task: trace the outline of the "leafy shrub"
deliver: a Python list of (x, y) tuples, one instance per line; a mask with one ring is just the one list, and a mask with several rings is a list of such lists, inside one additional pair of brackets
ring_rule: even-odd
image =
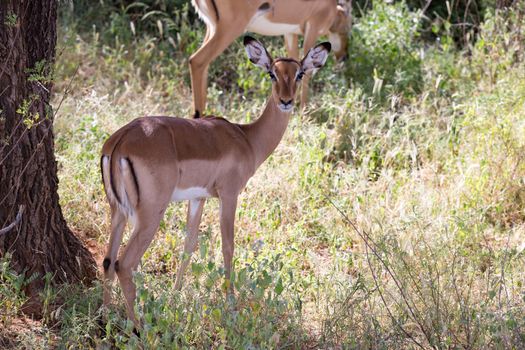
[(0, 321), (5, 327), (9, 327), (9, 321), (18, 314), (22, 305), (27, 300), (22, 289), (27, 285), (28, 281), (24, 274), (18, 274), (12, 270), (10, 262), (10, 255), (6, 253), (0, 260)]
[(407, 95), (412, 95), (420, 91), (422, 86), (421, 71), (421, 59), (419, 55), (417, 42), (419, 23), (419, 12), (410, 12), (404, 3), (389, 5), (382, 2), (374, 2), (374, 7), (355, 23), (352, 30), (347, 71), (349, 77), (368, 94), (373, 94), (384, 96), (389, 94), (400, 93)]

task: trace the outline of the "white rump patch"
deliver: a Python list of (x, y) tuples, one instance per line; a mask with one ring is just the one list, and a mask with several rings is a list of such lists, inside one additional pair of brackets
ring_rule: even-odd
[(207, 191), (205, 188), (199, 187), (191, 187), (185, 189), (175, 188), (175, 189), (171, 197), (171, 200), (176, 202), (186, 200), (192, 200), (211, 197), (211, 196)]
[(115, 200), (114, 194), (113, 194), (110, 182), (110, 169), (109, 156), (103, 156), (102, 162), (103, 172), (103, 176), (104, 186), (108, 199), (110, 202), (114, 202)]
[(299, 24), (278, 23), (272, 22), (264, 15), (260, 15), (256, 14), (248, 25), (246, 30), (252, 32), (259, 34), (269, 36), (278, 36), (288, 34), (302, 34)]
[[(122, 204), (117, 201), (111, 185), (110, 174), (110, 160), (109, 156), (103, 156), (102, 162), (103, 170), (103, 175), (104, 187), (106, 191), (107, 197), (110, 202), (117, 205), (118, 210), (126, 216), (133, 227), (137, 226), (136, 225), (136, 217), (133, 210), (130, 205), (124, 188), (122, 183), (120, 194), (121, 192), (125, 195), (121, 197)], [(122, 158), (119, 165), (126, 167), (130, 167), (125, 160), (124, 163)]]

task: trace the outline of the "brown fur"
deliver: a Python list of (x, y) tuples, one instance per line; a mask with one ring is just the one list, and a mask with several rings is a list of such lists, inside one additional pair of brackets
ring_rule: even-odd
[[(105, 277), (104, 292), (104, 305), (109, 304), (111, 295), (110, 283), (116, 272), (125, 297), (128, 316), (138, 328), (139, 323), (134, 314), (135, 286), (132, 279), (132, 271), (136, 269), (143, 255), (153, 239), (167, 206), (172, 199), (173, 192), (197, 188), (205, 190), (207, 195), (193, 194), (189, 201), (187, 224), (188, 233), (184, 245), (185, 256), (177, 273), (176, 287), (181, 288), (182, 278), (191, 254), (197, 247), (198, 227), (206, 197), (218, 197), (220, 202), (220, 221), (223, 253), (226, 277), (230, 277), (234, 247), (234, 225), (237, 197), (255, 171), (277, 146), (286, 130), (290, 115), (290, 110), (283, 111), (283, 101), (293, 101), (298, 84), (295, 78), (299, 71), (309, 71), (323, 65), (331, 45), (325, 43), (319, 45), (300, 63), (292, 59), (272, 61), (263, 46), (253, 38), (247, 38), (246, 45), (261, 55), (254, 60), (260, 66), (267, 62), (277, 78), (272, 87), (272, 93), (261, 116), (252, 124), (236, 124), (219, 117), (188, 119), (172, 117), (145, 117), (136, 119), (112, 134), (102, 147), (102, 170), (105, 189), (111, 209), (111, 235), (103, 265)], [(127, 219), (134, 221), (134, 229), (128, 244), (117, 258), (124, 228)]]

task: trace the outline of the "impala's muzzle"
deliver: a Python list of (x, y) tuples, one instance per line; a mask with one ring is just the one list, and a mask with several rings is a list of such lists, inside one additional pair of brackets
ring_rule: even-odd
[(278, 107), (284, 112), (288, 112), (292, 110), (293, 108), (293, 99), (287, 100), (280, 99), (279, 102)]

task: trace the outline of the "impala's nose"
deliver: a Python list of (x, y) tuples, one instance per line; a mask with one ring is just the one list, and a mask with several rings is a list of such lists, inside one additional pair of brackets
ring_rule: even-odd
[(287, 106), (291, 105), (292, 101), (292, 99), (285, 101), (287, 100), (280, 99), (280, 101), (283, 106)]
[(290, 112), (293, 108), (293, 103), (292, 105), (293, 99), (285, 100), (284, 101), (281, 97), (279, 100), (279, 106), (278, 104), (279, 108), (280, 109), (284, 112)]

